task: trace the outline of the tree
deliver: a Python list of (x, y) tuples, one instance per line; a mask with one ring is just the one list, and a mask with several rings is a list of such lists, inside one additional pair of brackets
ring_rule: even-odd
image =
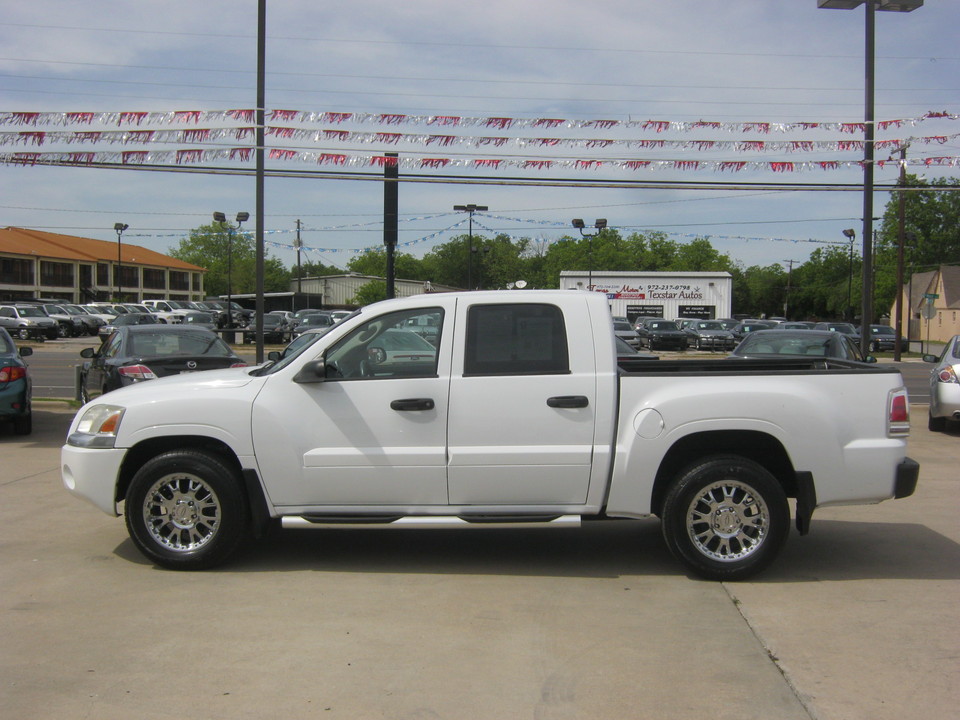
[[(906, 176), (906, 188), (923, 188), (906, 191), (904, 198), (904, 225), (907, 238), (904, 249), (905, 267), (905, 282), (911, 272), (920, 272), (944, 264), (960, 264), (960, 178), (942, 178), (929, 182), (911, 174)], [(893, 192), (886, 206), (876, 247), (875, 268), (875, 306), (878, 312), (884, 312), (892, 306), (897, 293), (896, 273), (899, 238), (899, 193)]]
[(358, 289), (354, 297), (347, 302), (352, 305), (363, 306), (387, 299), (387, 287), (385, 281), (373, 280), (365, 283)]
[[(248, 233), (235, 231), (230, 233), (217, 222), (191, 230), (188, 238), (181, 239), (177, 247), (168, 250), (170, 256), (207, 269), (204, 284), (206, 295), (214, 296), (256, 292), (256, 250), (254, 238)], [(264, 262), (264, 288), (266, 292), (288, 291), (290, 273), (277, 258), (266, 258)]]

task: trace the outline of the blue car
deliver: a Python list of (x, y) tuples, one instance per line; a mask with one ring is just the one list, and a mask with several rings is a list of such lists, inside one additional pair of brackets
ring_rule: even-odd
[(32, 385), (26, 363), (21, 359), (32, 354), (32, 347), (23, 347), (18, 350), (11, 337), (5, 329), (0, 326), (0, 419), (12, 420), (14, 432), (20, 435), (29, 435), (32, 431), (31, 399)]

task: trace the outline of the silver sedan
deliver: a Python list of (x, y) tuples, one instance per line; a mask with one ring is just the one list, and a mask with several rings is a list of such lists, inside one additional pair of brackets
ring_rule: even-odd
[(960, 335), (955, 335), (945, 346), (940, 356), (932, 355), (924, 355), (923, 360), (930, 363), (936, 363), (936, 367), (931, 371), (930, 380), (929, 430), (934, 431), (944, 431), (948, 419), (960, 421), (960, 363)]

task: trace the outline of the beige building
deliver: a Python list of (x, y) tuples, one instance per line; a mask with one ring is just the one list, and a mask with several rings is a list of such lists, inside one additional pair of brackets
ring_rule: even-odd
[[(913, 274), (902, 289), (902, 326), (905, 334), (910, 340), (921, 341), (945, 342), (955, 335), (960, 334), (960, 267), (944, 265), (933, 271)], [(897, 311), (896, 302), (890, 310), (891, 322), (895, 321)]]
[(14, 227), (0, 228), (0, 300), (54, 298), (69, 302), (109, 301), (136, 302), (146, 299), (203, 300), (203, 280), (205, 269), (127, 242), (111, 242)]
[[(386, 282), (385, 278), (354, 273), (302, 278), (298, 283), (297, 279), (291, 280), (290, 289), (295, 292), (300, 292), (306, 295), (321, 296), (323, 307), (342, 307), (351, 306), (351, 302), (361, 287), (370, 282)], [(422, 281), (395, 279), (394, 283), (395, 297), (406, 297), (431, 292), (448, 292), (458, 289)]]

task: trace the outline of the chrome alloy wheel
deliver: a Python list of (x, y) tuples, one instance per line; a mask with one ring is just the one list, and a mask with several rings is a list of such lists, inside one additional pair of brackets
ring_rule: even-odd
[(221, 520), (220, 502), (215, 492), (197, 475), (182, 472), (168, 474), (156, 481), (145, 495), (142, 508), (144, 524), (149, 534), (159, 545), (176, 552), (186, 553), (195, 551), (205, 546), (216, 536)]
[(770, 512), (762, 497), (749, 486), (731, 479), (717, 482), (706, 486), (690, 503), (686, 517), (687, 530), (691, 541), (699, 552), (707, 557), (720, 562), (731, 562), (741, 560), (754, 554), (762, 545), (770, 529)]

